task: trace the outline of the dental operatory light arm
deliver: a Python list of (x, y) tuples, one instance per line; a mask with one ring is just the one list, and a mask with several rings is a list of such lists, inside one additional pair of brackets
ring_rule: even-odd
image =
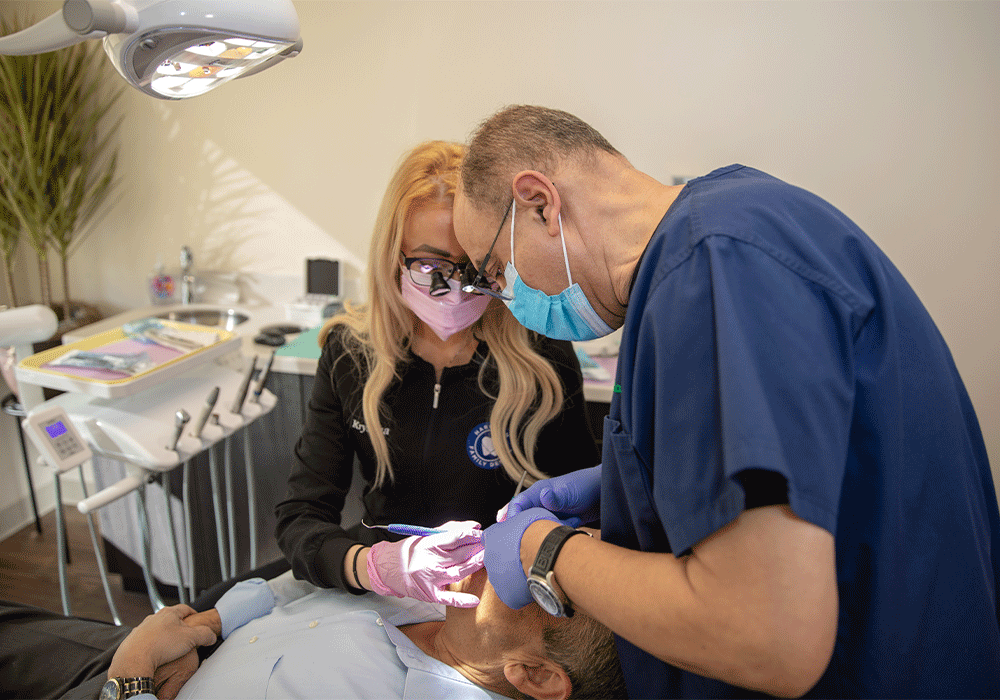
[(297, 14), (290, 0), (65, 0), (62, 10), (28, 28), (0, 39), (0, 54), (13, 55), (38, 54), (70, 46), (86, 40), (102, 38), (105, 50), (116, 69), (131, 85), (152, 96), (163, 99), (181, 99), (202, 94), (232, 79), (251, 75), (271, 67), (285, 58), (297, 55), (302, 47)]
[(101, 38), (113, 32), (135, 31), (138, 27), (138, 18), (134, 8), (107, 1), (66, 0), (62, 10), (23, 30), (0, 39), (0, 53), (7, 55), (29, 55), (47, 52), (70, 46), (89, 39)]

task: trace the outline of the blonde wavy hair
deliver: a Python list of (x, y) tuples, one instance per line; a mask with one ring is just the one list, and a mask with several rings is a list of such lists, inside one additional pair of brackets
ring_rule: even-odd
[[(416, 317), (403, 301), (400, 289), (400, 254), (405, 223), (410, 212), (428, 203), (453, 204), (464, 147), (458, 143), (430, 141), (420, 144), (403, 156), (387, 187), (378, 212), (369, 253), (367, 273), (368, 304), (360, 306), (345, 304), (345, 312), (330, 319), (321, 330), (319, 341), (321, 348), (334, 328), (346, 333), (354, 342), (345, 343), (361, 374), (370, 370), (363, 392), (363, 415), (377, 460), (376, 488), (395, 477), (383, 428), (385, 410), (382, 399), (392, 381), (399, 378), (398, 368), (407, 358)], [(565, 397), (559, 374), (531, 345), (535, 335), (515, 320), (503, 303), (493, 298), (482, 317), (471, 328), (476, 339), (487, 343), (489, 351), (477, 377), (482, 391), (496, 400), (489, 417), (494, 446), (506, 473), (516, 483), (526, 471), (525, 485), (546, 476), (534, 462), (535, 444), (542, 428), (560, 412)], [(496, 367), (498, 386), (496, 397), (489, 393), (484, 380), (491, 364)]]

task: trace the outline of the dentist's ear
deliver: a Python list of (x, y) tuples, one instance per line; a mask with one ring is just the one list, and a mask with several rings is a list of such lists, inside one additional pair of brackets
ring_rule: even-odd
[(572, 684), (568, 675), (562, 667), (549, 659), (537, 659), (538, 665), (516, 661), (508, 661), (504, 667), (504, 673), (507, 680), (520, 692), (537, 700), (567, 700), (572, 690)]
[(525, 209), (534, 210), (537, 214), (541, 223), (545, 226), (549, 235), (554, 237), (559, 235), (558, 218), (561, 207), (561, 200), (553, 182), (546, 176), (538, 171), (526, 170), (518, 173), (514, 176), (512, 186), (515, 205)]

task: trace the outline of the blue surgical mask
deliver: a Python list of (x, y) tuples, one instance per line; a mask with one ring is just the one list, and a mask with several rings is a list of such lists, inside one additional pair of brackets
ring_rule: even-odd
[(527, 328), (554, 339), (578, 341), (591, 340), (612, 333), (614, 329), (608, 326), (596, 312), (578, 284), (574, 284), (571, 276), (560, 214), (558, 218), (561, 239), (569, 286), (559, 294), (552, 296), (529, 286), (520, 278), (514, 264), (513, 234), (516, 205), (512, 203), (511, 218), (511, 258), (505, 269), (504, 276), (506, 282), (505, 295), (513, 297), (504, 302), (517, 320)]

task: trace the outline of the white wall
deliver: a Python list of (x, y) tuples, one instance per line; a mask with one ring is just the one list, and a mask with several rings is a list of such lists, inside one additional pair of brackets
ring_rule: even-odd
[(736, 161), (760, 168), (824, 196), (853, 218), (882, 246), (915, 287), (947, 338), (978, 412), (998, 483), (1000, 479), (1000, 397), (998, 271), (1000, 124), (1000, 4), (990, 2), (355, 2), (297, 1), (305, 47), (302, 55), (271, 70), (187, 102), (159, 102), (132, 90), (126, 97), (128, 116), (121, 138), (126, 175), (123, 200), (73, 259), (74, 295), (113, 311), (145, 303), (144, 279), (158, 257), (174, 265), (181, 244), (191, 244), (198, 264), (224, 270), (299, 271), (304, 256), (319, 250), (363, 262), (376, 206), (390, 171), (403, 150), (429, 137), (463, 140), (482, 118), (508, 103), (537, 103), (569, 110), (592, 123), (641, 169), (661, 179), (699, 174)]

